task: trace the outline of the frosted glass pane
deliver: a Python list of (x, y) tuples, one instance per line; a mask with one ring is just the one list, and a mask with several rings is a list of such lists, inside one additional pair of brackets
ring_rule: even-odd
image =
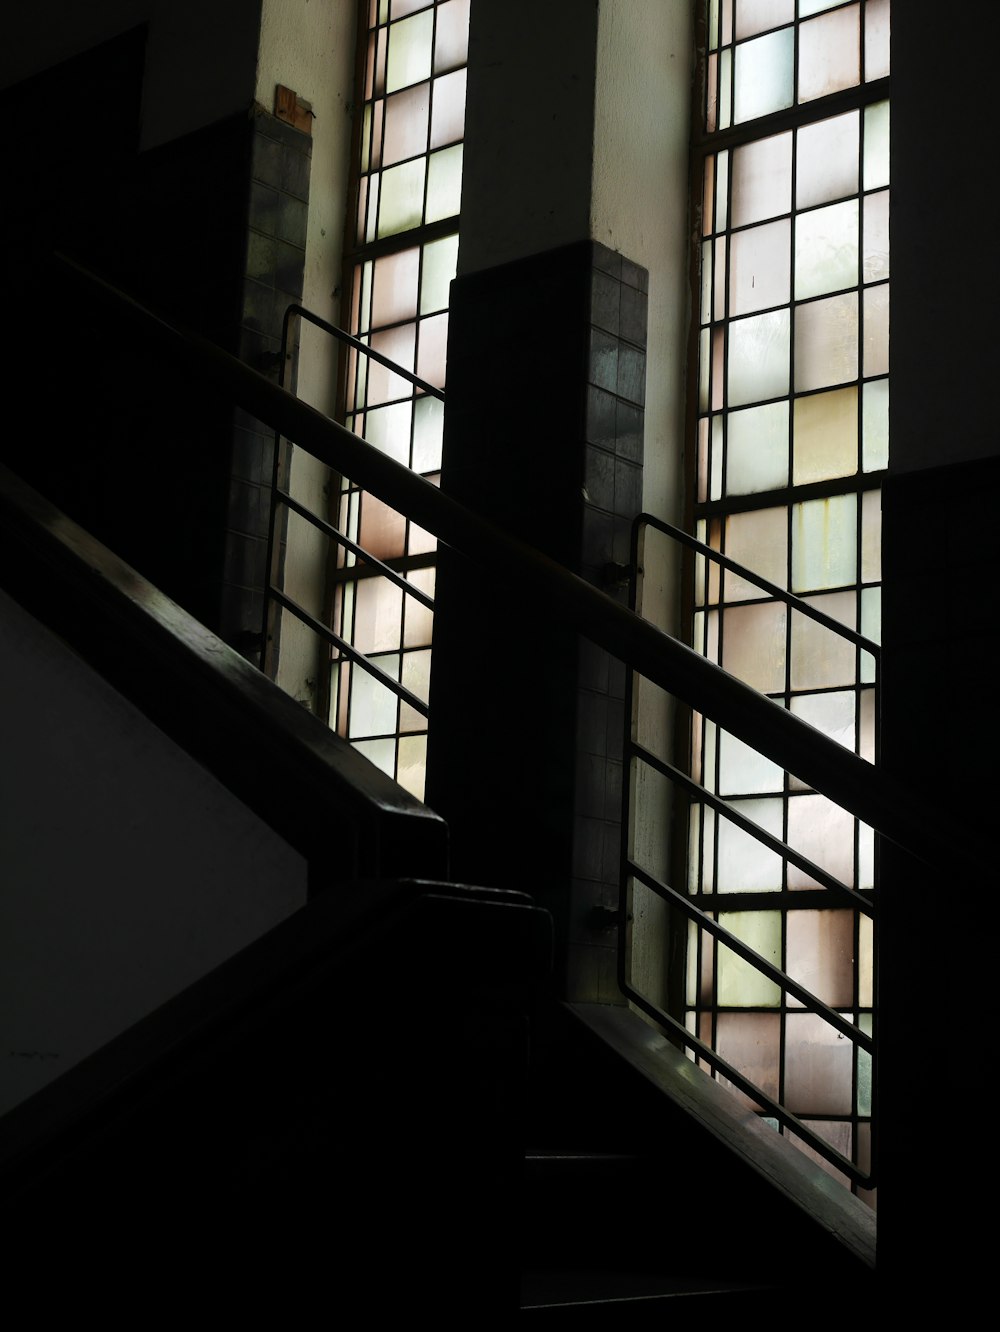
[(878, 380), (864, 385), (862, 391), (862, 404), (863, 469), (869, 472), (887, 467), (888, 461), (889, 409), (889, 380)]
[[(798, 612), (793, 611), (791, 629), (791, 688), (803, 690), (853, 684), (855, 677), (855, 649), (853, 644)], [(816, 608), (852, 629), (856, 628), (857, 598), (854, 591), (807, 598)]]
[(713, 301), (708, 317), (717, 320), (723, 320), (726, 315), (725, 297), (726, 293), (726, 259), (727, 237), (718, 237), (714, 243), (714, 264), (712, 269), (713, 279)]
[(869, 491), (862, 496), (862, 560), (861, 581), (866, 583), (880, 581), (881, 575), (881, 491)]
[(881, 644), (881, 588), (876, 587), (863, 589), (861, 595), (861, 627), (860, 632), (867, 638), (877, 644)]
[[(697, 502), (704, 503), (708, 496), (709, 436), (709, 421), (705, 418), (700, 418), (698, 425), (697, 470)], [(696, 561), (696, 566), (700, 563)]]
[(433, 33), (433, 11), (427, 10), (392, 25), (389, 29), (389, 41), (386, 74), (386, 92), (391, 93), (430, 77)]
[(714, 229), (714, 199), (715, 187), (714, 183), (715, 165), (715, 159), (713, 155), (709, 155), (705, 160), (702, 206), (702, 234), (706, 236), (711, 235)]
[(706, 80), (706, 106), (705, 127), (708, 132), (714, 132), (718, 127), (718, 70), (719, 58), (717, 54), (713, 54), (708, 57)]
[(858, 186), (859, 160), (859, 112), (854, 111), (799, 129), (797, 136), (796, 207), (806, 208), (857, 193)]
[(761, 140), (735, 150), (733, 155), (732, 214), (732, 226), (738, 227), (789, 212), (791, 207), (791, 169), (792, 135), (788, 132)]
[(864, 282), (872, 282), (887, 279), (890, 275), (889, 250), (889, 191), (884, 191), (864, 198), (863, 272)]
[(776, 692), (784, 689), (786, 607), (780, 603), (765, 603), (751, 606), (738, 606), (725, 610), (722, 663), (723, 668), (762, 692)]
[(430, 147), (433, 149), (463, 138), (464, 131), (467, 72), (463, 69), (434, 80), (433, 88), (433, 107), (431, 125)]
[(737, 8), (735, 34), (737, 39), (746, 38), (793, 21), (795, 16), (795, 0), (740, 0)]
[(799, 57), (798, 76), (799, 98), (801, 102), (815, 99), (844, 88), (855, 86), (860, 82), (860, 4), (855, 4), (801, 24), (799, 34)]
[(359, 330), (363, 333), (367, 331), (370, 326), (371, 293), (372, 289), (374, 262), (368, 261), (363, 266), (361, 286)]
[(410, 555), (434, 552), (437, 548), (437, 540), (432, 534), (419, 527), (416, 523), (411, 522), (408, 536), (407, 551)]
[(730, 154), (728, 149), (718, 153), (717, 164), (716, 226), (717, 231), (725, 230), (729, 225), (728, 217), (729, 211), (729, 186)]
[(869, 1008), (873, 1006), (874, 972), (873, 920), (869, 917), (862, 914), (859, 918), (859, 1006)]
[(701, 251), (701, 279), (700, 324), (706, 324), (710, 322), (713, 314), (712, 305), (713, 286), (712, 241), (707, 241), (702, 244)]
[(436, 399), (422, 396), (413, 405), (413, 469), (420, 473), (435, 470), (441, 466), (441, 452), (443, 433), (443, 403)]
[[(717, 1020), (717, 1049), (719, 1054), (766, 1095), (776, 1100), (779, 1094), (780, 1044), (780, 1019), (777, 1014), (741, 1013), (719, 1013)], [(720, 1077), (719, 1082), (730, 1088), (745, 1106), (753, 1109), (754, 1103), (730, 1085), (725, 1078)]]
[[(730, 733), (722, 731), (720, 735), (720, 770), (719, 793), (724, 795), (768, 793), (782, 791), (784, 784), (784, 774), (781, 768)], [(781, 837), (780, 813), (777, 828), (767, 824), (768, 829)], [(744, 813), (758, 821), (756, 814), (744, 808)]]
[(470, 14), (470, 0), (449, 0), (438, 7), (437, 30), (434, 63), (435, 74), (465, 63), (467, 58)]
[(446, 313), (422, 319), (419, 324), (418, 358), (417, 369), (418, 376), (436, 387), (443, 388), (445, 383), (448, 317)]
[(723, 404), (725, 333), (723, 329), (719, 328), (712, 331), (712, 384), (711, 403), (713, 411), (719, 410)]
[[(782, 858), (751, 835), (741, 830), (724, 817), (718, 819), (719, 832), (717, 892), (721, 893), (781, 891), (782, 883)], [(752, 801), (732, 802), (738, 811), (752, 817), (776, 837), (782, 838), (782, 801), (778, 799), (766, 801)]]
[[(791, 710), (793, 714), (852, 751), (855, 747), (855, 697), (853, 692), (835, 692), (822, 694), (794, 696), (791, 701)], [(790, 776), (790, 788), (794, 790), (808, 789), (806, 784), (796, 777)]]
[(731, 48), (722, 52), (719, 59), (720, 77), (718, 112), (718, 125), (720, 129), (728, 128), (732, 121), (732, 90), (731, 86), (732, 54)]
[(424, 796), (426, 765), (427, 735), (401, 737), (398, 744), (398, 766), (396, 779), (400, 785), (417, 799), (422, 800)]
[(403, 594), (401, 588), (381, 577), (359, 579), (356, 590), (354, 646), (361, 652), (367, 654), (400, 647), (402, 603)]
[(797, 300), (856, 285), (858, 281), (858, 234), (859, 202), (855, 199), (802, 214), (797, 218), (795, 248), (795, 294)]
[(425, 163), (425, 159), (421, 158), (389, 169), (382, 176), (380, 209), (378, 223), (378, 236), (385, 237), (418, 226), (422, 217)]
[(426, 221), (431, 222), (454, 216), (460, 212), (463, 153), (463, 145), (459, 144), (431, 155), (428, 160), (428, 176)]
[[(728, 516), (725, 521), (726, 527), (725, 553), (734, 560), (778, 586), (785, 587), (787, 582), (787, 510), (783, 507), (757, 510)], [(764, 593), (750, 581), (729, 572), (725, 573), (725, 600), (729, 602), (761, 597)]]
[(803, 502), (792, 507), (792, 591), (799, 592), (849, 585), (856, 581), (857, 500), (855, 495), (850, 494)]
[(785, 1048), (785, 1100), (789, 1109), (798, 1114), (850, 1114), (852, 1100), (853, 1044), (813, 1013), (788, 1014), (786, 1019)]
[(409, 460), (411, 405), (408, 401), (376, 409), (366, 413), (364, 438), (375, 447), (406, 466)]
[(889, 365), (889, 284), (882, 284), (877, 287), (866, 289), (864, 293), (864, 373), (866, 377), (887, 374)]
[(423, 251), (423, 266), (420, 295), (420, 314), (426, 314), (446, 309), (449, 303), (450, 285), (456, 274), (458, 249), (458, 236), (454, 235), (425, 245)]
[(729, 328), (730, 341), (728, 387), (729, 405), (736, 406), (783, 396), (789, 391), (789, 312), (785, 309), (734, 321)]
[(730, 277), (730, 314), (738, 315), (787, 303), (789, 298), (790, 264), (790, 221), (782, 220), (735, 233), (731, 238)]
[(360, 238), (363, 226), (365, 241), (370, 242), (375, 239), (377, 220), (380, 184), (381, 176), (376, 174), (368, 177), (367, 188), (367, 212), (364, 211), (363, 202), (365, 194), (365, 185), (363, 181), (359, 190), (359, 223), (358, 230)]
[(858, 388), (853, 386), (849, 388), (797, 398), (794, 406), (793, 483), (799, 485), (827, 479), (854, 475), (858, 468)]
[[(413, 597), (406, 595), (404, 599), (404, 632), (403, 643), (406, 648), (428, 646), (432, 640), (433, 612)], [(430, 656), (429, 651), (426, 655), (419, 653), (408, 653), (404, 658), (404, 669), (403, 682), (426, 702), (427, 694), (423, 682), (429, 680)], [(414, 587), (432, 597), (435, 581), (435, 569), (413, 570), (407, 579)]]
[(890, 116), (889, 101), (883, 101), (865, 109), (864, 130), (864, 153), (863, 182), (865, 191), (876, 189), (890, 184), (889, 165), (889, 128)]
[(875, 693), (874, 689), (865, 689), (860, 692), (859, 725), (859, 736), (858, 751), (861, 757), (870, 762), (875, 762), (875, 726), (876, 720)]
[(353, 746), (358, 753), (362, 755), (388, 776), (394, 777), (395, 746), (396, 742), (391, 737), (387, 739), (356, 741)]
[(710, 498), (714, 500), (721, 498), (724, 448), (724, 438), (723, 420), (721, 415), (716, 415), (712, 421), (712, 435), (710, 481)]
[(794, 30), (789, 28), (756, 38), (737, 48), (735, 68), (735, 121), (739, 123), (793, 105), (793, 76)]
[(842, 0), (799, 0), (798, 8), (799, 18), (805, 18), (835, 7), (837, 4), (842, 3)]
[[(364, 736), (385, 735), (394, 731), (396, 726), (396, 695), (367, 671), (355, 664), (351, 669), (351, 691), (349, 733), (351, 738)], [(391, 678), (398, 679), (400, 666), (398, 654), (373, 658), (373, 664)]]
[[(854, 913), (848, 910), (789, 911), (787, 922), (786, 949), (786, 972), (819, 999), (833, 1007), (851, 1006), (854, 995)], [(801, 1007), (798, 1001), (789, 996), (789, 1006)]]
[(890, 0), (867, 0), (865, 16), (865, 80), (870, 81), (887, 76), (890, 72)]
[[(395, 20), (427, 8), (432, 4), (434, 0), (392, 0), (391, 7), (391, 18)], [(386, 18), (385, 12), (388, 7), (386, 0), (380, 0), (380, 20), (384, 22)]]
[[(852, 1146), (853, 1126), (850, 1122), (810, 1120), (808, 1125), (814, 1132), (837, 1150), (848, 1160), (852, 1159)], [(789, 1131), (787, 1135), (797, 1150), (812, 1160), (833, 1179), (843, 1186), (850, 1187), (849, 1177), (841, 1171), (793, 1133)]]
[(705, 327), (700, 334), (699, 361), (699, 410), (703, 412), (709, 410), (710, 403), (711, 345), (711, 331)]
[[(371, 347), (405, 369), (412, 371), (414, 359), (415, 327), (411, 324), (371, 335)], [(410, 396), (412, 392), (412, 386), (407, 380), (372, 359), (369, 364), (368, 379), (368, 404), (373, 405)]]
[[(788, 844), (800, 853), (848, 886), (854, 884), (854, 820), (850, 813), (835, 805), (825, 797), (817, 794), (791, 796), (788, 801)], [(789, 888), (816, 887), (815, 881), (789, 862), (787, 871)]]
[(866, 824), (858, 824), (858, 873), (859, 877), (857, 887), (861, 889), (873, 889), (875, 884), (874, 869), (874, 830)]
[(384, 560), (402, 556), (405, 551), (405, 518), (373, 495), (365, 494), (362, 501), (360, 527), (360, 543), (365, 550), (377, 558)]
[(417, 247), (378, 259), (375, 264), (372, 312), (372, 324), (377, 327), (413, 318), (416, 314), (417, 288), (420, 255)]
[[(872, 1055), (866, 1051), (857, 1048), (857, 1114), (870, 1117), (872, 1113)], [(858, 1027), (871, 1037), (873, 1029), (873, 1018), (871, 1012), (859, 1015)]]
[(858, 373), (858, 300), (855, 292), (795, 307), (795, 387), (797, 391), (806, 391), (857, 379)]
[(782, 401), (731, 413), (728, 418), (727, 493), (735, 495), (753, 493), (785, 486), (788, 475), (788, 402)]
[(430, 98), (430, 87), (426, 83), (397, 94), (387, 99), (385, 113), (385, 135), (382, 165), (387, 166), (427, 151), (428, 117)]
[[(779, 987), (723, 944), (718, 944), (717, 993), (719, 1005), (729, 1007), (776, 1007), (780, 1004), (781, 994)], [(773, 965), (780, 965), (781, 935), (781, 913), (777, 911), (720, 913), (719, 922), (740, 940)]]

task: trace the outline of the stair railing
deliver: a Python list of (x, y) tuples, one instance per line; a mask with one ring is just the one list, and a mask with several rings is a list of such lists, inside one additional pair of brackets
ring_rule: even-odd
[[(150, 342), (173, 364), (220, 390), (273, 429), (412, 520), (480, 566), (482, 579), (502, 597), (523, 599), (523, 588), (534, 587), (538, 612), (552, 616), (626, 663), (630, 670), (656, 684), (831, 800), (916, 858), (948, 871), (985, 873), (989, 855), (975, 833), (955, 825), (934, 803), (908, 788), (579, 577), (491, 523), (203, 337), (170, 324), (70, 260), (59, 257), (64, 274), (115, 310), (118, 317)], [(713, 932), (740, 956), (817, 1013), (866, 1052), (872, 1050), (872, 1039), (713, 922)], [(786, 1118), (789, 1113), (768, 1098), (668, 1015), (650, 1014), (754, 1100)], [(802, 1136), (821, 1154), (855, 1177), (856, 1167), (807, 1130)], [(870, 900), (834, 880), (827, 885), (868, 916), (874, 909)], [(782, 845), (780, 852), (821, 880), (825, 873)]]

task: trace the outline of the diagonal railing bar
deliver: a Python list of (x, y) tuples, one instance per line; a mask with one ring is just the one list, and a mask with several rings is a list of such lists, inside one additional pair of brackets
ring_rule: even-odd
[[(629, 873), (664, 900), (672, 902), (686, 915), (731, 950), (803, 1004), (805, 1008), (819, 1015), (832, 1027), (870, 1054), (874, 1048), (873, 1039), (839, 1014), (777, 967), (768, 961), (700, 908), (681, 892), (664, 883), (631, 860), (628, 864)], [(725, 907), (720, 900), (719, 911), (724, 911)]]
[(872, 918), (875, 914), (874, 903), (830, 874), (788, 845), (733, 808), (727, 801), (711, 792), (670, 763), (660, 758), (636, 742), (632, 742), (631, 749), (634, 756), (677, 784), (701, 803), (706, 804), (768, 848), (841, 897), (846, 899), (858, 910)]
[[(275, 493), (278, 500), (359, 558), (428, 609), (434, 610), (434, 600), (402, 575), (346, 536), (334, 526), (313, 513), (284, 490), (278, 489)], [(269, 592), (273, 593), (276, 589), (269, 583)]]
[(973, 830), (956, 827), (934, 803), (898, 783), (799, 718), (531, 547), (510, 535), (201, 336), (175, 327), (64, 256), (56, 257), (63, 274), (115, 309), (119, 318), (150, 340), (167, 359), (228, 395), (247, 411), (396, 509), (482, 567), (491, 583), (505, 596), (523, 598), (524, 586), (535, 586), (538, 613), (552, 615), (629, 664), (631, 668), (704, 714), (914, 855), (955, 872), (957, 866), (982, 874), (990, 859)]
[(378, 363), (409, 382), (422, 392), (443, 402), (445, 398), (444, 392), (369, 346), (360, 339), (335, 326), (300, 304), (294, 303), (287, 307), (283, 320), (281, 352), (282, 375), (280, 381), (283, 387), (283, 374), (288, 352), (288, 335), (291, 318), (296, 315), (307, 320), (339, 341)]
[(273, 589), (272, 595), (276, 601), (326, 641), (337, 648), (345, 657), (358, 664), (402, 701), (426, 718), (429, 714), (428, 705), (399, 682), (383, 671), (328, 627), (312, 615), (281, 590)]
[(805, 1123), (749, 1080), (712, 1048), (691, 1032), (680, 1022), (638, 992), (627, 991), (628, 997), (658, 1025), (675, 1033), (686, 1047), (693, 1051), (717, 1073), (722, 1075), (740, 1091), (784, 1126), (789, 1128), (815, 1151), (864, 1189), (874, 1187), (875, 1177), (873, 1172), (866, 1174), (828, 1142), (813, 1131)]

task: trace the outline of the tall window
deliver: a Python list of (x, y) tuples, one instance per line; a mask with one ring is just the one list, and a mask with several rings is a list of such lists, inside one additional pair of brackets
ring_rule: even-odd
[[(880, 611), (880, 478), (888, 457), (889, 0), (705, 0), (705, 77), (693, 168), (700, 198), (700, 296), (694, 517), (701, 539), (865, 636), (878, 640)], [(694, 924), (688, 937), (687, 1026), (844, 1155), (864, 1168), (870, 1148), (871, 1070), (869, 1057)], [(874, 978), (870, 920), (722, 817), (696, 805), (691, 820), (689, 890), (720, 923), (860, 1028), (871, 1032)], [(700, 651), (834, 739), (871, 760), (875, 759), (875, 667), (872, 656), (736, 577), (698, 561), (693, 636)], [(739, 811), (853, 889), (874, 890), (873, 836), (850, 815), (707, 720), (695, 717), (692, 740), (693, 773)]]
[[(357, 154), (356, 201), (348, 221), (348, 277), (351, 295), (349, 332), (434, 387), (444, 387), (449, 289), (457, 261), (470, 0), (364, 0), (361, 56), (363, 109)], [(335, 574), (333, 629), (387, 675), (426, 703), (430, 679), (432, 611), (343, 550)], [(440, 470), (443, 404), (393, 372), (352, 351), (346, 375), (345, 424), (388, 455), (435, 481)], [(418, 797), (423, 795), (427, 718), (360, 667), (333, 654), (330, 725)], [(340, 499), (340, 527), (353, 540), (405, 576), (418, 591), (433, 594), (436, 543), (428, 533), (344, 479)]]

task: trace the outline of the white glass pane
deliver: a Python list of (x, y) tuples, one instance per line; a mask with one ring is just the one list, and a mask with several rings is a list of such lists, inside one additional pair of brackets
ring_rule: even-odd
[(792, 105), (794, 92), (793, 75), (794, 31), (789, 28), (754, 39), (737, 48), (735, 70), (735, 121), (739, 123)]
[(787, 303), (789, 296), (790, 268), (790, 221), (782, 220), (734, 233), (731, 239), (730, 280), (730, 314), (735, 316)]
[[(395, 731), (397, 696), (361, 666), (354, 664), (352, 668), (349, 732), (351, 738), (388, 734)], [(391, 678), (398, 679), (400, 666), (398, 654), (371, 659), (374, 665)]]
[(860, 82), (860, 5), (856, 3), (800, 25), (799, 36), (798, 88), (800, 101), (812, 100), (842, 89), (855, 86)]
[(793, 482), (797, 485), (856, 474), (858, 467), (858, 390), (855, 385), (848, 388), (797, 398), (794, 405), (794, 435)]
[(788, 402), (782, 401), (730, 413), (728, 420), (728, 446), (726, 487), (727, 493), (736, 495), (754, 493), (784, 486), (788, 478)]
[(799, 300), (856, 285), (858, 281), (859, 202), (855, 199), (804, 213), (797, 218), (795, 246), (795, 297)]
[[(853, 691), (837, 691), (829, 693), (796, 696), (792, 698), (790, 706), (792, 713), (851, 751), (855, 750), (855, 696)], [(792, 789), (802, 789), (802, 783), (796, 778), (791, 778)]]
[[(725, 796), (741, 794), (759, 794), (782, 791), (784, 784), (784, 774), (781, 768), (730, 733), (722, 731), (720, 735), (720, 768), (719, 793)], [(781, 835), (780, 812), (777, 827), (767, 824), (768, 830)], [(748, 815), (760, 821), (754, 813), (744, 810)]]
[(396, 744), (394, 739), (387, 738), (376, 740), (360, 740), (353, 743), (355, 750), (366, 758), (389, 777), (394, 777), (395, 748)]
[(463, 145), (459, 144), (432, 154), (428, 160), (428, 174), (426, 219), (427, 223), (458, 215), (460, 209), (463, 153)]
[[(780, 991), (778, 986), (724, 945), (718, 946), (718, 1001), (720, 1005), (730, 1007), (777, 1007), (780, 1003)], [(719, 922), (756, 953), (775, 966), (780, 965), (781, 935), (781, 914), (776, 911), (720, 913)]]
[(421, 158), (392, 168), (382, 174), (381, 197), (378, 225), (378, 236), (383, 237), (419, 226), (422, 217), (425, 164), (425, 159)]
[[(823, 1002), (834, 1007), (852, 1005), (854, 995), (854, 912), (846, 910), (795, 910), (788, 913), (786, 932), (786, 970), (790, 977)], [(799, 1001), (789, 997), (789, 1006), (802, 1007)]]
[(866, 491), (862, 498), (862, 535), (861, 580), (866, 583), (879, 581), (881, 577), (881, 491)]
[(364, 437), (372, 445), (404, 465), (409, 463), (411, 405), (407, 401), (367, 412)]
[(413, 407), (413, 455), (412, 466), (415, 471), (422, 473), (437, 470), (441, 464), (441, 453), (443, 433), (443, 404), (440, 400), (424, 396), (417, 399)]
[[(398, 648), (400, 644), (403, 590), (385, 578), (377, 577), (359, 579), (355, 594), (355, 628), (353, 641), (356, 648), (366, 654)], [(398, 679), (398, 663), (393, 677)]]
[(736, 16), (735, 35), (738, 40), (792, 22), (795, 16), (795, 0), (739, 0)]
[(389, 40), (386, 75), (386, 91), (390, 93), (430, 77), (432, 61), (433, 19), (432, 11), (426, 10), (389, 27)]
[[(854, 885), (854, 818), (820, 794), (790, 796), (788, 803), (788, 843), (801, 854), (848, 886)], [(788, 869), (788, 887), (795, 888), (818, 886), (813, 879), (789, 862)]]
[[(873, 923), (872, 918), (862, 914), (859, 919), (859, 1002), (862, 1007), (869, 1008), (873, 1007), (874, 973)], [(866, 1027), (862, 1029), (870, 1033), (870, 1028)]]
[(792, 507), (792, 579), (794, 592), (809, 591), (848, 585), (855, 581), (857, 564), (857, 496), (848, 494), (803, 502)]
[(737, 227), (788, 213), (791, 206), (791, 166), (792, 134), (788, 132), (758, 141), (735, 150), (733, 157), (733, 183), (732, 226)]
[(808, 1013), (788, 1014), (786, 1021), (785, 1099), (788, 1109), (801, 1114), (850, 1114), (852, 1101), (853, 1044), (816, 1015)]
[(783, 396), (789, 391), (789, 311), (779, 310), (734, 321), (729, 328), (729, 368), (728, 377), (729, 405), (736, 406)]
[(456, 275), (458, 251), (458, 235), (429, 243), (424, 246), (420, 296), (420, 314), (428, 314), (446, 309), (449, 303), (450, 285)]
[(864, 154), (863, 183), (865, 191), (876, 189), (890, 184), (889, 165), (889, 127), (890, 117), (889, 102), (885, 101), (866, 108), (864, 120)]
[(797, 391), (806, 391), (855, 380), (858, 375), (858, 301), (856, 292), (816, 301), (796, 307), (795, 316), (795, 387)]
[(873, 282), (888, 279), (890, 275), (889, 248), (889, 191), (882, 191), (864, 198), (863, 271), (864, 282)]
[[(412, 324), (374, 334), (371, 338), (372, 348), (403, 368), (413, 371), (415, 330)], [(368, 376), (368, 404), (375, 405), (411, 396), (412, 390), (410, 382), (376, 361), (370, 360)]]
[[(770, 850), (751, 834), (744, 831), (721, 815), (718, 820), (718, 867), (717, 890), (720, 894), (743, 892), (765, 892), (782, 890), (782, 857)], [(732, 802), (736, 811), (752, 819), (776, 838), (781, 839), (783, 815), (781, 799)]]
[(437, 79), (433, 82), (433, 105), (431, 125), (430, 148), (436, 148), (463, 138), (464, 130), (467, 72), (463, 69)]
[(419, 322), (417, 375), (437, 388), (444, 388), (446, 367), (448, 317), (446, 313), (423, 319)]
[(797, 135), (796, 160), (796, 204), (798, 208), (805, 208), (856, 193), (858, 186), (859, 156), (859, 112), (854, 111), (799, 129)]
[(870, 81), (887, 76), (890, 72), (890, 0), (867, 0), (865, 14), (865, 80)]

